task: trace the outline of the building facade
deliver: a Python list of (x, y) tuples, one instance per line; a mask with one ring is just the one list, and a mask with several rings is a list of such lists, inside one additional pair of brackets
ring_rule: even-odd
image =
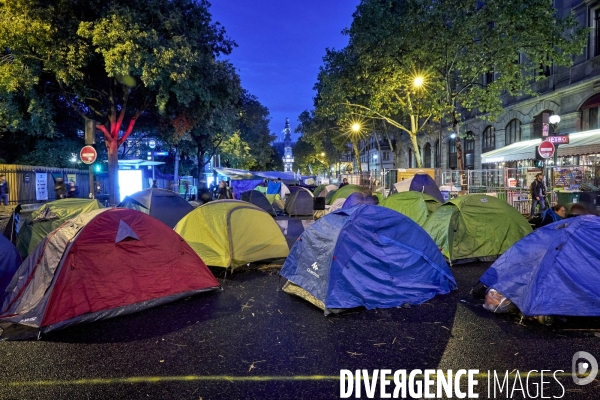
[[(588, 43), (582, 54), (576, 57), (571, 67), (553, 67), (543, 71), (545, 78), (533, 84), (533, 89), (538, 95), (504, 99), (503, 105), (504, 111), (495, 121), (486, 121), (475, 116), (463, 122), (461, 132), (465, 169), (531, 169), (547, 167), (570, 166), (584, 167), (589, 174), (594, 174), (593, 167), (600, 164), (600, 61), (600, 1), (585, 0), (577, 1), (555, 0), (554, 4), (560, 16), (564, 17), (572, 12), (581, 26), (590, 28)], [(562, 144), (556, 148), (557, 156), (543, 160), (536, 156), (536, 149), (548, 133), (570, 136), (569, 144)], [(442, 139), (441, 152), (441, 169), (457, 169), (457, 157), (455, 139), (448, 137)], [(560, 123), (554, 127), (548, 123), (550, 115), (560, 115)]]

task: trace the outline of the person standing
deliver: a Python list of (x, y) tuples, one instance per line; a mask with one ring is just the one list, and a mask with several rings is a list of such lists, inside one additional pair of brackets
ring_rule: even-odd
[(78, 187), (76, 186), (75, 182), (71, 181), (70, 180), (68, 190), (66, 196), (68, 198), (76, 198), (79, 193)]
[(66, 197), (67, 189), (66, 185), (64, 182), (62, 177), (58, 177), (56, 180), (55, 187), (54, 186), (56, 200), (57, 199), (62, 199)]
[(535, 214), (536, 208), (539, 203), (540, 207), (540, 213), (544, 211), (546, 207), (545, 204), (546, 187), (543, 181), (543, 173), (538, 173), (535, 180), (531, 183), (530, 190), (532, 201), (532, 206), (530, 216), (531, 219)]
[(231, 193), (225, 181), (221, 180), (223, 181), (220, 181), (219, 186), (217, 192), (217, 199), (221, 200), (222, 199), (231, 199)]
[(347, 178), (343, 178), (343, 180), (342, 182), (339, 186), (339, 188), (341, 188), (349, 184)]
[(1, 175), (0, 176), (0, 203), (2, 203), (6, 206), (8, 206), (9, 202), (9, 188), (4, 174), (3, 174)]
[(157, 180), (155, 179), (154, 178), (151, 188), (158, 188)]

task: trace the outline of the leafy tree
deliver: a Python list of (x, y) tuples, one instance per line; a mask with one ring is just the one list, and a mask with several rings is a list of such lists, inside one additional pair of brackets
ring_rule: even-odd
[(256, 158), (251, 153), (251, 148), (249, 144), (242, 139), (240, 133), (236, 132), (220, 145), (221, 157), (221, 162), (225, 165), (230, 168), (242, 169), (247, 170), (256, 163)]
[(254, 163), (250, 164), (248, 169), (264, 170), (273, 153), (270, 144), (275, 139), (275, 135), (271, 134), (269, 128), (269, 110), (261, 104), (256, 97), (244, 90), (241, 94), (239, 102), (240, 112), (240, 116), (238, 124), (240, 135), (240, 139), (247, 143), (250, 148), (250, 153), (254, 159)]
[[(310, 112), (305, 109), (298, 118), (300, 123), (296, 128), (296, 131), (302, 134), (301, 140), (310, 143), (314, 149), (313, 153), (319, 155), (315, 157), (318, 164), (322, 164), (327, 167), (327, 172), (329, 175), (329, 167), (339, 161), (341, 155), (347, 151), (348, 136), (341, 131), (338, 125), (333, 119), (322, 118), (314, 112)], [(296, 154), (296, 147), (294, 151), (296, 161)]]
[[(431, 103), (440, 105), (433, 114), (437, 118), (446, 118), (456, 135), (458, 170), (464, 169), (459, 129), (465, 110), (478, 112), (491, 120), (502, 111), (503, 103), (509, 96), (534, 95), (530, 84), (539, 79), (545, 79), (540, 70), (547, 66), (569, 66), (572, 62), (572, 55), (581, 53), (585, 42), (586, 30), (576, 28), (577, 24), (573, 17), (559, 18), (551, 0), (488, 0), (484, 1), (472, 0), (363, 0), (357, 10), (350, 34), (363, 59), (373, 60), (376, 65), (397, 70), (399, 74), (409, 75), (414, 69), (426, 71), (428, 83), (435, 87), (426, 91), (427, 97), (432, 96)], [(486, 75), (494, 78), (484, 82), (481, 78)]]
[[(26, 122), (50, 126), (53, 107), (71, 106), (81, 117), (97, 120), (97, 128), (103, 132), (108, 154), (110, 199), (114, 203), (118, 198), (117, 174), (118, 166), (118, 149), (132, 132), (138, 118), (164, 111), (169, 100), (175, 98), (178, 103), (188, 104), (197, 99), (211, 98), (210, 87), (206, 86), (205, 76), (210, 75), (217, 64), (214, 59), (220, 54), (228, 54), (234, 43), (225, 37), (224, 29), (212, 23), (208, 9), (210, 4), (205, 0), (61, 0), (52, 2), (37, 0), (0, 0), (0, 48), (5, 49), (9, 61), (0, 64), (0, 95), (4, 100), (20, 92), (27, 98), (19, 103), (37, 106), (28, 108), (28, 113), (19, 112), (11, 100), (9, 113), (22, 116), (21, 127)], [(48, 104), (40, 94), (46, 92), (48, 86), (60, 88), (61, 103)]]

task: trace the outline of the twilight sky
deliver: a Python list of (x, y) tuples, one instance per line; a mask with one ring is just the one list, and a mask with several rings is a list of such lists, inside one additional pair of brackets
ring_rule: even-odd
[(238, 70), (244, 88), (257, 97), (260, 102), (269, 109), (271, 120), (270, 126), (271, 132), (278, 135), (278, 140), (282, 140), (281, 132), (284, 127), (286, 117), (289, 117), (292, 131), (298, 126), (297, 118), (302, 111), (313, 108), (313, 90), (326, 48), (341, 49), (347, 45), (348, 37), (341, 34), (342, 29), (350, 27), (353, 13), (361, 0), (211, 0), (211, 13), (215, 22), (220, 22), (225, 28), (229, 37), (239, 44), (228, 58)]

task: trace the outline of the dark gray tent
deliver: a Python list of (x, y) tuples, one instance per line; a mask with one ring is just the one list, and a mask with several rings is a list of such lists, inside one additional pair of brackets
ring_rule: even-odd
[(22, 260), (20, 255), (15, 246), (7, 239), (0, 234), (0, 305), (2, 302), (2, 298), (5, 290), (12, 278), (15, 272), (21, 264)]
[(152, 188), (143, 190), (126, 197), (117, 207), (133, 209), (143, 212), (159, 220), (171, 228), (174, 228), (177, 223), (188, 213), (195, 208), (187, 202), (178, 194), (172, 191), (163, 189)]
[(241, 194), (241, 200), (253, 204), (262, 209), (273, 216), (276, 216), (276, 213), (273, 207), (265, 195), (261, 192), (257, 190), (249, 190)]
[(301, 189), (291, 194), (287, 199), (285, 205), (285, 211), (288, 215), (292, 216), (303, 215), (313, 215), (313, 202), (314, 197), (312, 193), (308, 190), (301, 188)]

